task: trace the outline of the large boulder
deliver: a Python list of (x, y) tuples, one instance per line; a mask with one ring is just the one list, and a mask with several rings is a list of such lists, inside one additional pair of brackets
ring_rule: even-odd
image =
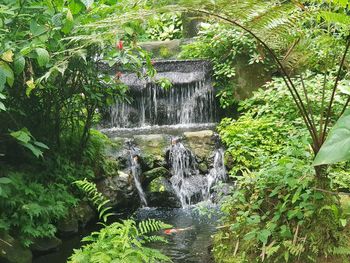
[(31, 263), (32, 261), (32, 254), (31, 250), (22, 246), (19, 241), (16, 240), (12, 237), (7, 234), (3, 234), (1, 235), (0, 236), (0, 262), (3, 263)]
[(155, 179), (160, 177), (169, 178), (170, 176), (170, 171), (163, 167), (158, 167), (143, 173), (143, 184), (146, 185), (150, 184), (150, 183), (154, 182)]
[(35, 239), (33, 244), (30, 247), (34, 254), (37, 255), (46, 254), (51, 252), (58, 251), (61, 245), (62, 245), (62, 241), (56, 237), (47, 237), (43, 238), (39, 238)]
[(67, 217), (61, 220), (57, 223), (57, 227), (59, 235), (63, 237), (69, 236), (77, 233), (79, 229), (80, 228), (84, 228), (90, 223), (97, 220), (97, 215), (95, 209), (94, 209), (90, 206), (88, 202), (82, 201), (75, 206), (75, 207), (71, 208)]
[(174, 192), (170, 182), (167, 178), (163, 177), (159, 177), (155, 179), (147, 186), (146, 191), (149, 205), (153, 207), (181, 207), (181, 204), (179, 200)]
[(132, 206), (136, 204), (135, 200), (137, 200), (137, 194), (133, 185), (133, 180), (129, 174), (122, 171), (118, 171), (118, 176), (106, 178), (100, 181), (96, 184), (99, 191), (107, 198), (111, 201), (111, 206), (119, 208), (123, 208)]
[(148, 135), (135, 135), (134, 137), (134, 141), (135, 143), (142, 153), (146, 155), (163, 156), (169, 144), (169, 140), (168, 140), (167, 136), (160, 134), (150, 134)]
[(203, 131), (189, 132), (184, 132), (184, 142), (187, 147), (202, 161), (207, 160), (215, 149), (216, 139), (212, 130), (201, 130)]

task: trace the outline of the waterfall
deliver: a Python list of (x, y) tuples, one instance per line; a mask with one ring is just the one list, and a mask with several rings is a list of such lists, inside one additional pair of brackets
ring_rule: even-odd
[[(140, 79), (136, 74), (128, 73), (122, 75), (121, 81), (129, 87), (131, 101), (117, 101), (114, 106), (110, 107), (108, 124), (109, 128), (113, 127), (120, 128), (130, 128), (160, 125), (192, 124), (195, 123), (215, 123), (217, 120), (217, 103), (213, 86), (209, 75), (210, 67), (207, 61), (163, 61), (161, 62), (156, 62), (157, 74), (155, 79)], [(172, 82), (173, 86), (168, 89), (164, 89), (158, 83), (158, 79), (167, 78)]]
[(130, 167), (131, 171), (138, 194), (140, 198), (141, 202), (141, 204), (143, 207), (148, 206), (146, 197), (144, 192), (140, 181), (140, 177), (142, 172), (141, 167), (139, 161), (139, 157), (138, 152), (136, 148), (130, 145), (129, 147), (130, 151)]
[(224, 163), (224, 150), (221, 148), (216, 150), (214, 157), (213, 167), (209, 172), (207, 176), (207, 188), (208, 198), (210, 198), (210, 194), (213, 186), (214, 186), (220, 181), (225, 181), (227, 178), (227, 172)]
[(183, 207), (205, 200), (210, 200), (210, 194), (213, 186), (220, 181), (226, 180), (226, 171), (223, 156), (224, 152), (221, 148), (215, 151), (213, 167), (206, 176), (200, 175), (197, 166), (194, 154), (181, 143), (178, 138), (172, 139), (172, 144), (169, 153), (169, 161), (172, 173), (172, 176), (170, 180), (171, 184)]

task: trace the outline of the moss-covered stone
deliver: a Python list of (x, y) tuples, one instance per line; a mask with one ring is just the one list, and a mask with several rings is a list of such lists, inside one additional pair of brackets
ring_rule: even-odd
[(167, 191), (167, 179), (163, 177), (159, 177), (153, 180), (152, 181), (147, 188), (147, 191), (150, 192), (163, 192)]
[(208, 172), (208, 167), (206, 163), (202, 162), (198, 164), (198, 168), (201, 173), (203, 174), (207, 174)]
[(161, 134), (152, 134), (148, 135), (135, 135), (134, 138), (135, 144), (140, 148), (141, 152), (145, 155), (164, 156), (166, 148), (167, 148), (168, 144), (168, 140), (166, 136)]
[(207, 160), (215, 149), (215, 143), (214, 132), (211, 130), (202, 130), (204, 131), (190, 132), (185, 132), (184, 135), (184, 141), (186, 145), (199, 159), (203, 160)]
[(31, 263), (32, 261), (32, 253), (29, 248), (24, 248), (20, 243), (12, 237), (7, 234), (4, 234), (0, 235), (0, 262), (5, 263)]
[(144, 173), (143, 172), (144, 184), (147, 185), (151, 183), (157, 179), (162, 177), (164, 178), (168, 178), (170, 175), (170, 173), (166, 168), (162, 167), (158, 167), (151, 170)]

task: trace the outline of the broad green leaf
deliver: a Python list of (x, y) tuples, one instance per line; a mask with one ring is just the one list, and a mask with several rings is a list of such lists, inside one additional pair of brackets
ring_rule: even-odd
[(0, 102), (0, 111), (6, 111), (6, 107), (5, 107), (4, 103)]
[(49, 58), (50, 58), (49, 54), (47, 50), (43, 48), (36, 48), (37, 58), (37, 60), (40, 66), (44, 66), (49, 62)]
[(25, 60), (23, 56), (20, 56), (16, 58), (14, 62), (14, 70), (15, 74), (19, 74), (24, 70), (25, 64)]
[(46, 27), (38, 24), (35, 20), (32, 20), (30, 24), (30, 30), (33, 36), (38, 36), (42, 34), (47, 31)]
[(7, 62), (13, 62), (13, 55), (14, 55), (12, 51), (13, 50), (7, 50), (7, 51), (3, 53), (1, 58), (3, 58), (1, 59)]
[(7, 184), (12, 182), (9, 178), (5, 177), (0, 177), (0, 184)]
[(25, 129), (21, 129), (21, 130), (13, 132), (10, 133), (11, 136), (17, 140), (22, 143), (27, 144), (31, 139), (29, 131), (28, 131)]
[(84, 8), (84, 4), (83, 4), (78, 0), (71, 0), (70, 4), (69, 5), (69, 9), (71, 10), (72, 14), (77, 14)]
[(331, 130), (325, 142), (318, 153), (313, 163), (314, 166), (329, 164), (332, 164), (343, 161), (350, 160), (350, 110), (347, 110), (339, 119)]
[(271, 235), (271, 231), (267, 229), (264, 229), (260, 231), (257, 236), (260, 241), (264, 244), (266, 244), (270, 235)]
[(41, 142), (35, 141), (34, 144), (35, 145), (44, 149), (49, 149), (49, 147), (45, 144)]
[(36, 87), (34, 82), (33, 79), (29, 79), (31, 80), (26, 81), (27, 88), (26, 89), (26, 93), (27, 97), (29, 97), (32, 90), (36, 88), (34, 87)]
[(38, 158), (42, 156), (43, 156), (43, 151), (42, 151), (37, 147), (36, 147), (30, 143), (26, 143), (28, 144), (23, 144), (23, 146), (27, 148)]
[[(14, 82), (14, 74), (10, 66), (6, 63), (2, 61), (0, 61), (0, 72), (1, 72), (6, 76), (6, 80), (8, 84), (8, 85), (12, 87)], [(1, 89), (1, 85), (0, 87)]]

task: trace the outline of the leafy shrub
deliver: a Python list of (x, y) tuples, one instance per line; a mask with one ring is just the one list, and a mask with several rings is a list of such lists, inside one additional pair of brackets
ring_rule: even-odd
[(54, 236), (56, 229), (54, 225), (55, 222), (67, 215), (69, 208), (76, 204), (76, 199), (68, 191), (66, 186), (62, 184), (56, 183), (44, 185), (33, 180), (34, 176), (28, 173), (10, 172), (8, 176), (9, 182), (1, 185), (0, 194), (0, 232), (5, 231), (18, 238), (25, 246), (29, 246), (35, 238), (48, 237)]
[(168, 257), (165, 256), (157, 250), (145, 246), (148, 242), (155, 241), (159, 241), (164, 242), (165, 240), (158, 236), (147, 236), (145, 234), (165, 228), (169, 228), (170, 226), (158, 221), (152, 220), (144, 221), (138, 224), (132, 220), (124, 220), (120, 223), (116, 222), (102, 229), (98, 232), (94, 232), (89, 236), (84, 238), (83, 241), (90, 243), (77, 250), (74, 250), (74, 254), (70, 258), (69, 262), (74, 263), (90, 263), (99, 262), (103, 263), (116, 262), (124, 263), (137, 262), (147, 262), (151, 263), (160, 262), (166, 262), (170, 261)]
[(345, 240), (340, 230), (346, 225), (346, 219), (337, 205), (338, 201), (337, 196), (327, 194), (320, 191), (315, 187), (314, 172), (313, 167), (302, 160), (291, 157), (283, 157), (277, 162), (257, 172), (247, 173), (243, 176), (238, 178), (237, 189), (225, 202), (222, 209), (228, 214), (225, 221), (229, 231), (223, 231), (216, 235), (214, 251), (215, 256), (219, 262), (261, 262), (265, 260), (269, 262), (300, 262), (316, 262), (319, 257), (329, 257), (343, 253), (344, 258), (350, 254), (348, 247), (349, 240)]
[(236, 74), (235, 64), (237, 63), (237, 58), (245, 57), (249, 64), (260, 63), (268, 65), (270, 60), (269, 59), (261, 48), (258, 48), (256, 41), (245, 33), (241, 31), (225, 25), (215, 23), (211, 25), (207, 24), (203, 24), (196, 41), (185, 46), (184, 46), (180, 56), (182, 58), (203, 58), (208, 59), (212, 62), (213, 68), (213, 74), (215, 81), (214, 85), (220, 90), (219, 94), (221, 104), (224, 108), (230, 106), (236, 102), (233, 98), (235, 83), (234, 78)]
[(145, 262), (149, 263), (164, 262), (168, 262), (171, 260), (159, 251), (145, 246), (148, 242), (167, 242), (163, 237), (153, 235), (149, 236), (148, 234), (171, 226), (156, 220), (150, 219), (136, 223), (133, 219), (123, 220), (121, 223), (117, 222), (107, 226), (107, 218), (114, 214), (110, 212), (112, 208), (108, 204), (110, 201), (98, 192), (95, 184), (85, 180), (74, 182), (84, 192), (97, 208), (103, 227), (100, 231), (96, 231), (81, 240), (89, 243), (74, 251), (73, 255), (70, 257), (69, 262), (74, 263), (92, 263), (99, 262), (103, 263), (116, 262), (124, 263), (135, 262)]
[(146, 32), (151, 39), (158, 40), (165, 40), (178, 39), (182, 37), (182, 22), (181, 13), (163, 13), (165, 14), (156, 15), (151, 19), (148, 22), (147, 28)]
[[(348, 257), (350, 251), (347, 247), (349, 240), (344, 234), (344, 227), (347, 222), (347, 215), (342, 213), (337, 195), (319, 190), (318, 183), (315, 179), (315, 171), (311, 164), (312, 151), (309, 137), (295, 106), (284, 84), (281, 79), (276, 78), (266, 85), (266, 89), (255, 92), (253, 97), (240, 103), (240, 110), (244, 112), (237, 120), (229, 119), (224, 119), (219, 126), (219, 131), (223, 141), (227, 145), (226, 160), (231, 162), (231, 175), (237, 179), (236, 189), (222, 204), (222, 208), (226, 215), (223, 223), (227, 228), (215, 235), (214, 254), (218, 262), (236, 263), (241, 262), (317, 262), (321, 258), (333, 257), (342, 258)], [(322, 82), (322, 76), (316, 74), (308, 73), (303, 82), (310, 101), (310, 106), (316, 122), (324, 110), (318, 102), (322, 101), (323, 95), (319, 88)], [(346, 164), (330, 170), (334, 177), (334, 182), (346, 173)], [(337, 96), (334, 112), (339, 111), (341, 103), (345, 99), (341, 96)], [(303, 89), (302, 80), (296, 80), (299, 89)], [(327, 83), (326, 96), (331, 92), (331, 87)]]

